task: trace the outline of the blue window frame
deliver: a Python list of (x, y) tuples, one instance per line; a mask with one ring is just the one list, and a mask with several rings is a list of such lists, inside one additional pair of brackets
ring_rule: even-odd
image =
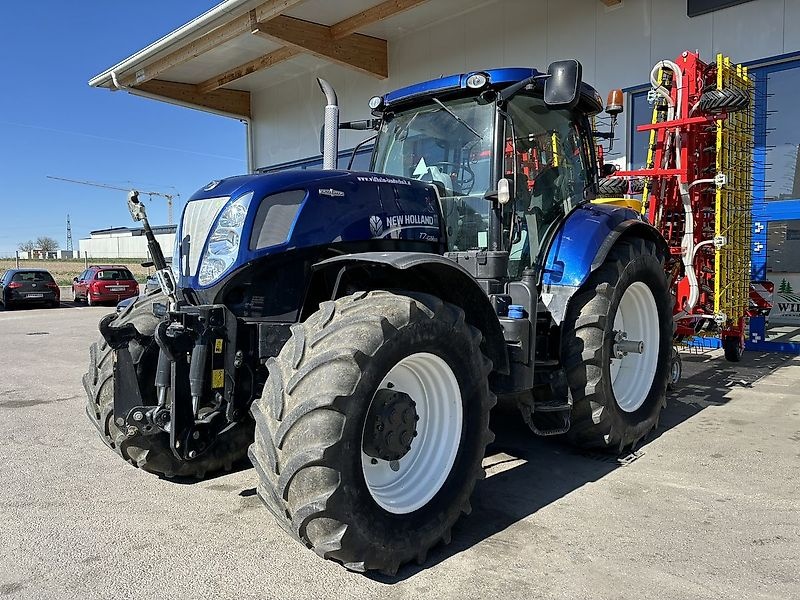
[(636, 131), (636, 126), (650, 123), (652, 119), (652, 107), (647, 100), (647, 94), (649, 87), (645, 89), (631, 90), (629, 94), (629, 116), (627, 122), (629, 144), (628, 163), (628, 169), (640, 169), (645, 167), (648, 149), (650, 131), (640, 132)]
[[(290, 161), (256, 169), (257, 173), (274, 173), (286, 170), (297, 169), (303, 170), (312, 169), (321, 169), (323, 164), (321, 155), (318, 155), (293, 161)], [(368, 144), (358, 150), (355, 155), (351, 169), (355, 171), (368, 171), (373, 148), (373, 144)], [(342, 169), (346, 169), (353, 153), (353, 148), (339, 151), (337, 161), (337, 168)]]
[(800, 297), (796, 296), (792, 283), (800, 279), (800, 242), (794, 240), (794, 232), (800, 227), (800, 124), (796, 118), (796, 99), (800, 91), (800, 60), (789, 60), (768, 65), (751, 67), (756, 83), (756, 105), (754, 172), (753, 241), (751, 256), (752, 280), (770, 280), (775, 286), (773, 309), (768, 317), (751, 317), (747, 348), (755, 350), (783, 351), (800, 354)]

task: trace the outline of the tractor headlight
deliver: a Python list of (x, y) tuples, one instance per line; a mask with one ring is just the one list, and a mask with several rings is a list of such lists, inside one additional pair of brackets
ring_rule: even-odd
[(205, 252), (201, 261), (198, 277), (199, 284), (205, 286), (217, 281), (228, 271), (235, 262), (238, 255), (241, 240), (242, 230), (251, 200), (253, 196), (253, 191), (228, 204), (221, 212), (209, 237)]

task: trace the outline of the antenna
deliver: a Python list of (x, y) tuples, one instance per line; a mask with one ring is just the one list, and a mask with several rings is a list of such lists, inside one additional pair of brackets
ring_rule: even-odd
[(69, 214), (67, 214), (66, 221), (66, 251), (73, 251), (73, 242), (70, 218)]
[[(168, 225), (174, 224), (173, 213), (173, 199), (181, 196), (177, 193), (171, 194), (155, 191), (138, 191), (140, 195), (145, 195), (151, 198), (155, 196), (166, 198), (168, 211)], [(131, 188), (125, 188), (102, 183), (83, 180), (77, 180), (68, 178), (46, 175), (47, 178), (79, 184), (121, 191), (130, 192)]]

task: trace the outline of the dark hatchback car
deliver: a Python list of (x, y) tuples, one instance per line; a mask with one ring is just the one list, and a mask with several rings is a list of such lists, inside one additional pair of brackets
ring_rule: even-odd
[(92, 265), (77, 277), (73, 279), (72, 289), (75, 302), (82, 300), (86, 301), (89, 306), (106, 302), (117, 302), (121, 300), (139, 295), (139, 285), (127, 267), (110, 265)]
[(6, 310), (22, 305), (39, 304), (46, 304), (52, 307), (58, 307), (60, 303), (60, 289), (50, 273), (43, 269), (21, 268), (7, 270), (0, 279), (0, 299)]

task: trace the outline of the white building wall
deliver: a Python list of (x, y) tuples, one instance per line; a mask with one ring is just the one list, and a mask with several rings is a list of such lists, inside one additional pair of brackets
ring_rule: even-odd
[[(603, 97), (610, 88), (646, 85), (652, 64), (663, 58), (674, 59), (682, 50), (699, 50), (704, 60), (712, 60), (717, 52), (724, 52), (737, 62), (746, 62), (800, 50), (800, 0), (757, 0), (693, 18), (686, 17), (686, 0), (625, 0), (617, 7), (608, 8), (598, 0), (497, 0), (443, 22), (430, 24), (389, 43), (389, 79), (381, 80), (333, 64), (252, 94), (255, 165), (261, 167), (317, 155), (324, 100), (315, 79), (318, 75), (332, 82), (338, 94), (343, 121), (370, 117), (366, 103), (370, 97), (410, 84), (448, 74), (504, 66), (531, 66), (544, 70), (554, 59), (577, 58), (583, 65), (583, 80), (595, 86)], [(365, 137), (363, 133), (343, 132), (339, 148), (349, 148)], [(621, 118), (615, 154), (625, 154), (625, 123)]]
[[(79, 240), (80, 258), (86, 257), (88, 252), (88, 258), (140, 258), (144, 260), (148, 258), (147, 240), (145, 236), (122, 235), (118, 236), (105, 234)], [(159, 234), (156, 238), (167, 257), (171, 256), (175, 241), (175, 234)]]

